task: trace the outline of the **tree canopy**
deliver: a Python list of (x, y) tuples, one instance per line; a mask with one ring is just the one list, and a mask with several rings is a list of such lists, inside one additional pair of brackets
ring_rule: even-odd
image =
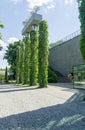
[(4, 54), (4, 59), (6, 59), (9, 65), (10, 65), (12, 70), (15, 76), (16, 70), (16, 56), (17, 52), (16, 54), (17, 48), (21, 43), (21, 41), (17, 41), (19, 42), (15, 42), (8, 45), (5, 55)]
[[(0, 20), (0, 28), (4, 28), (4, 26)], [(2, 39), (2, 34), (0, 32), (0, 39)], [(0, 44), (0, 49), (1, 51), (2, 47)]]

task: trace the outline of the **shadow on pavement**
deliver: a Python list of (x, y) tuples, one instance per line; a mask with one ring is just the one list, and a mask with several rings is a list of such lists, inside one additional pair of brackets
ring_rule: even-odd
[[(19, 114), (13, 115), (3, 118), (0, 119), (0, 130), (85, 130), (85, 123), (84, 118), (85, 118), (84, 116), (85, 112), (83, 113), (77, 111), (79, 110), (74, 111), (73, 109), (69, 109), (71, 106), (72, 108), (71, 104), (66, 104), (70, 107), (66, 107), (66, 105), (59, 105), (43, 108), (33, 111), (29, 112), (27, 112)], [(73, 106), (75, 107), (76, 107), (78, 106)]]
[(66, 88), (72, 89), (73, 87), (73, 83), (49, 83), (49, 85), (57, 87)]
[(0, 118), (0, 130), (85, 130), (85, 103), (84, 105), (80, 105), (82, 104), (80, 99), (79, 97), (83, 96), (80, 92), (78, 93), (76, 93), (63, 104), (59, 104), (54, 106), (44, 107), (46, 108), (41, 108), (37, 110), (30, 111), (18, 114), (12, 115), (2, 118)]

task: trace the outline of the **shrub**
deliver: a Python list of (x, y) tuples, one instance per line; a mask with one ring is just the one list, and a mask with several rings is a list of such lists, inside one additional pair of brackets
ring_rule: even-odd
[(85, 101), (85, 96), (83, 96), (83, 101)]
[(49, 68), (48, 69), (48, 82), (51, 83), (56, 83), (57, 81), (57, 77), (56, 73)]
[(0, 82), (3, 82), (5, 77), (5, 75), (4, 74), (0, 74)]
[(8, 83), (8, 71), (6, 66), (5, 73), (5, 82)]

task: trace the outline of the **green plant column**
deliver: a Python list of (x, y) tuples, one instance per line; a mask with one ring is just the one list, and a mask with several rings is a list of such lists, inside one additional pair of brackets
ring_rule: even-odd
[(20, 46), (17, 47), (16, 62), (16, 83), (19, 84), (20, 82)]
[(19, 54), (19, 84), (23, 83), (22, 82), (22, 59), (23, 61), (22, 57), (23, 56), (22, 52), (23, 54), (22, 49), (22, 42), (20, 41)]
[(24, 45), (24, 80), (23, 84), (26, 84), (26, 39), (24, 38), (23, 40), (25, 44)]
[(30, 85), (30, 38), (28, 33), (28, 37), (27, 35), (24, 40), (25, 44), (25, 48), (24, 59), (24, 84), (26, 84)]
[(8, 83), (8, 71), (6, 66), (5, 73), (5, 82)]
[(20, 53), (20, 75), (21, 83), (24, 84), (24, 53), (25, 49), (24, 46), (24, 42), (22, 40), (20, 50), (21, 55)]
[(82, 55), (82, 56), (85, 61), (85, 0), (78, 0), (79, 4), (79, 11), (80, 15), (81, 29), (81, 37), (80, 44), (80, 48)]
[(48, 83), (48, 25), (46, 21), (41, 21), (39, 25), (39, 54), (38, 52), (39, 60), (39, 87), (47, 87)]
[(36, 30), (32, 30), (30, 33), (30, 39), (31, 45), (30, 43), (31, 48), (31, 52), (30, 63), (30, 84), (31, 86), (36, 85), (37, 85), (38, 79), (38, 32)]

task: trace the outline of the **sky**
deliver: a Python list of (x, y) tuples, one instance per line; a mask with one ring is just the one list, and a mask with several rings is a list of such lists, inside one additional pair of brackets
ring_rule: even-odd
[(0, 19), (5, 26), (5, 28), (4, 29), (0, 29), (1, 34), (2, 32), (3, 38), (4, 39), (0, 40), (0, 44), (2, 44), (4, 50), (0, 51), (0, 68), (4, 68), (8, 65), (6, 60), (3, 60), (3, 58), (6, 48), (9, 44), (10, 43), (18, 40), (23, 38), (22, 35), (23, 24), (22, 23), (25, 19), (29, 19), (30, 15), (30, 13), (33, 9), (35, 6), (39, 6), (40, 8), (41, 9), (37, 12), (40, 14), (42, 14), (44, 21), (45, 19), (48, 23), (49, 31), (49, 43), (55, 42), (76, 31), (80, 29), (80, 24), (79, 17), (77, 0), (1, 0), (0, 3)]

